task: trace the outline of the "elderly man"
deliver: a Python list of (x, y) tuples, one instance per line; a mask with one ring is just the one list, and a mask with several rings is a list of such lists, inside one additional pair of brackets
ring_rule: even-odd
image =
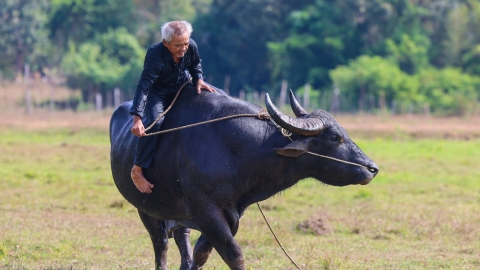
[[(191, 39), (192, 27), (188, 21), (172, 21), (164, 24), (161, 29), (162, 42), (154, 45), (149, 48), (145, 57), (144, 68), (136, 90), (130, 112), (133, 116), (133, 124), (131, 131), (134, 135), (140, 137), (137, 142), (134, 164), (131, 170), (131, 177), (138, 190), (143, 193), (151, 193), (154, 186), (143, 176), (143, 169), (150, 166), (158, 144), (158, 136), (142, 137), (145, 133), (145, 127), (150, 125), (160, 115), (173, 99), (180, 86), (192, 77), (192, 81), (198, 93), (203, 89), (212, 92), (216, 91), (203, 81), (201, 61), (196, 43)], [(151, 130), (153, 132), (158, 131), (163, 121), (162, 117)]]

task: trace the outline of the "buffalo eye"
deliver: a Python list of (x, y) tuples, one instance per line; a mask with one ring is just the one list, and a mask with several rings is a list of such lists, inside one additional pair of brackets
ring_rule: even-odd
[(343, 137), (342, 137), (338, 135), (333, 135), (330, 139), (331, 142), (339, 143), (343, 143), (344, 141)]

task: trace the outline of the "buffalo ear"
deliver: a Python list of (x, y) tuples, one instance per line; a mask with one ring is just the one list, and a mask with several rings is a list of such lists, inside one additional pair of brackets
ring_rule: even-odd
[(275, 147), (274, 152), (280, 155), (288, 157), (297, 157), (307, 152), (308, 152), (308, 141), (310, 140), (306, 139), (308, 140), (297, 140), (293, 142), (282, 148), (276, 148)]

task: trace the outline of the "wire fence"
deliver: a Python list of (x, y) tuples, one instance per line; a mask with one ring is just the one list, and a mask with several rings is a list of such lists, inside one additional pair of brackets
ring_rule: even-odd
[[(62, 86), (63, 82), (61, 79), (47, 76), (42, 77), (38, 74), (30, 74), (27, 67), (24, 77), (18, 78), (15, 82), (7, 81), (0, 76), (0, 111), (17, 110), (22, 110), (27, 114), (32, 114), (39, 110), (52, 112), (65, 110), (80, 111), (103, 111), (115, 108), (125, 101), (133, 99), (134, 89), (123, 90), (117, 87), (97, 92), (91, 93), (93, 96), (86, 98), (82, 96), (82, 92), (78, 89), (72, 89)], [(359, 101), (342, 95), (337, 87), (329, 91), (313, 91), (310, 85), (305, 84), (304, 88), (296, 91), (295, 96), (302, 106), (308, 111), (316, 109), (322, 109), (334, 114), (357, 114), (361, 113), (374, 114), (418, 114), (430, 116), (430, 109), (428, 103), (421, 105), (399, 103), (394, 100), (387, 102), (384, 96), (366, 95)], [(280, 90), (269, 92), (270, 96), (276, 105), (286, 113), (289, 113), (287, 81), (282, 81)], [(265, 91), (248, 90), (250, 91), (241, 90), (235, 97), (264, 107)]]

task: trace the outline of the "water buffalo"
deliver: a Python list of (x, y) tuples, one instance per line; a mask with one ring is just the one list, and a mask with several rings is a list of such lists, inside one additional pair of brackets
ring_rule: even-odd
[[(332, 116), (323, 110), (316, 110), (309, 114), (300, 106), (291, 92), (291, 105), (296, 117), (286, 116), (274, 107), (267, 94), (266, 103), (268, 111), (277, 124), (293, 133), (290, 139), (282, 135), (274, 122), (251, 117), (237, 118), (158, 135), (159, 145), (151, 168), (144, 171), (146, 178), (155, 185), (152, 194), (140, 193), (135, 187), (130, 177), (136, 138), (131, 134), (132, 118), (129, 112), (130, 102), (124, 103), (116, 109), (112, 116), (110, 126), (111, 156), (111, 169), (116, 186), (125, 199), (137, 208), (142, 221), (150, 235), (154, 247), (156, 267), (166, 270), (167, 230), (168, 219), (183, 226), (173, 233), (182, 255), (181, 269), (202, 269), (213, 247), (231, 269), (245, 269), (242, 252), (234, 237), (239, 227), (239, 219), (249, 205), (266, 199), (279, 192), (292, 186), (302, 179), (311, 177), (329, 185), (342, 186), (353, 184), (368, 184), (378, 172), (378, 166), (361, 151)], [(232, 98), (222, 93), (198, 93), (188, 85), (180, 95), (178, 100), (166, 117), (162, 127), (167, 129), (235, 114), (257, 113), (262, 109), (253, 104)], [(188, 227), (199, 230), (201, 234), (192, 253), (189, 241), (189, 231)], [(307, 154), (306, 151), (362, 165), (356, 166)]]

